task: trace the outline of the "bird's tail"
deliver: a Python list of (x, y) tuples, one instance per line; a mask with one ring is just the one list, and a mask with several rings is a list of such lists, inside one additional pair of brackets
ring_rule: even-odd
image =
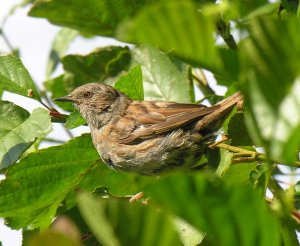
[(236, 92), (236, 93), (221, 101), (217, 104), (215, 105), (221, 105), (218, 108), (198, 121), (195, 127), (195, 130), (199, 131), (203, 130), (208, 129), (213, 131), (220, 128), (226, 117), (237, 103), (243, 101), (243, 97), (240, 92)]

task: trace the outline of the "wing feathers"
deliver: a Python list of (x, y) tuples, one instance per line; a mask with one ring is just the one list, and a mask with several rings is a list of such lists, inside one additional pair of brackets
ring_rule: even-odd
[[(181, 127), (183, 127), (190, 123), (198, 121), (194, 129), (199, 131), (206, 127), (208, 127), (215, 122), (220, 121), (231, 109), (238, 101), (242, 100), (242, 97), (238, 92), (213, 106), (209, 107), (193, 104), (184, 104), (165, 102), (133, 102), (128, 108), (128, 117), (124, 116), (117, 124), (116, 132), (123, 132), (119, 136), (120, 141), (125, 144), (129, 144), (133, 143), (138, 139), (145, 139), (153, 137), (163, 133), (169, 132)], [(126, 127), (129, 120), (134, 127)], [(131, 118), (134, 114), (135, 118)]]

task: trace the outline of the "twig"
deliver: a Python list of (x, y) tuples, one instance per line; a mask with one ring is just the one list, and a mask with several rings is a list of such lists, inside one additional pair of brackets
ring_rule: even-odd
[(54, 143), (63, 144), (66, 142), (58, 139), (48, 138), (44, 138), (43, 141)]
[(262, 153), (254, 151), (247, 150), (239, 147), (233, 146), (224, 143), (220, 143), (216, 145), (213, 147), (218, 147), (229, 151), (235, 153), (233, 156), (234, 157), (239, 157), (237, 158), (233, 158), (232, 163), (237, 163), (253, 161), (268, 161), (273, 163), (274, 164), (279, 164), (289, 166), (300, 167), (300, 162), (298, 161), (293, 162), (293, 164), (291, 165), (280, 163), (274, 160), (268, 159), (266, 155)]
[[(43, 96), (47, 103), (50, 105), (51, 109), (48, 108), (48, 109), (51, 113), (52, 109), (54, 109), (54, 106), (51, 101), (48, 97), (46, 93), (43, 93)], [(74, 137), (70, 130), (64, 127), (63, 128), (64, 130), (70, 138), (73, 138)], [(58, 121), (53, 120), (55, 121), (52, 122), (64, 123), (65, 121), (65, 117), (63, 121), (62, 120), (61, 122), (59, 117)], [(40, 102), (45, 106), (41, 100)]]
[(198, 69), (196, 70), (200, 72), (199, 76), (196, 75), (195, 72), (191, 71), (190, 78), (191, 81), (194, 82), (195, 82), (195, 84), (200, 90), (204, 95), (205, 96), (203, 100), (207, 99), (210, 103), (214, 103), (211, 101), (211, 97), (215, 95), (216, 95), (215, 91), (210, 87), (207, 80), (205, 75), (202, 70), (203, 69)]
[(15, 50), (12, 45), (11, 43), (4, 32), (2, 31), (4, 30), (0, 29), (0, 34), (1, 34), (3, 39), (10, 51), (10, 52), (14, 53), (15, 51)]
[(219, 34), (223, 39), (224, 41), (230, 49), (236, 50), (238, 48), (233, 36), (231, 35), (230, 30), (230, 24), (225, 22), (224, 20), (220, 19), (217, 23), (217, 30)]
[(215, 92), (209, 85), (205, 75), (202, 70), (203, 69), (198, 69), (200, 74), (201, 78), (200, 78), (193, 73), (192, 74), (192, 78), (195, 80), (196, 84), (206, 97), (208, 95), (213, 95), (217, 94)]

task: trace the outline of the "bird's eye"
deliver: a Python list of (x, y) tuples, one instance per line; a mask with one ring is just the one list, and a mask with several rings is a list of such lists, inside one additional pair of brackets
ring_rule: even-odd
[(83, 95), (84, 98), (91, 98), (93, 95), (93, 93), (91, 92), (85, 92)]

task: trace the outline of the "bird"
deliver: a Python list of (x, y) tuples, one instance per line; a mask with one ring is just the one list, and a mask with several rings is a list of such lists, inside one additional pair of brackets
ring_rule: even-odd
[(180, 103), (167, 101), (139, 101), (131, 99), (120, 91), (109, 85), (98, 83), (87, 83), (73, 90), (69, 95), (54, 99), (53, 100), (73, 103), (87, 123), (90, 128), (93, 143), (103, 162), (113, 169), (120, 171), (138, 173), (144, 175), (159, 175), (168, 171), (179, 169), (190, 169), (194, 168), (201, 157), (208, 148), (208, 144), (216, 138), (216, 133), (234, 106), (243, 99), (242, 95), (238, 92), (230, 96), (217, 104), (210, 106), (199, 104)]

